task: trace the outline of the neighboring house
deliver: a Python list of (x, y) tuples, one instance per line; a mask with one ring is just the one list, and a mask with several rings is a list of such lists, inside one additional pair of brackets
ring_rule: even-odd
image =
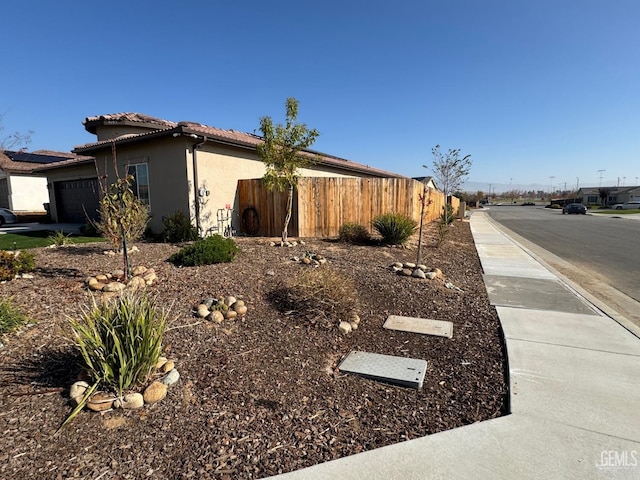
[(435, 190), (439, 190), (432, 176), (424, 176), (422, 177), (412, 177), (413, 179), (421, 182), (425, 184), (426, 184), (427, 187)]
[[(54, 220), (68, 220), (70, 206), (59, 192), (60, 187), (73, 180), (79, 183), (75, 192), (87, 203), (94, 196), (99, 177), (107, 185), (114, 183), (116, 176), (112, 154), (112, 146), (116, 151), (118, 175), (132, 174), (135, 179), (134, 187), (139, 198), (149, 205), (151, 231), (162, 231), (162, 218), (179, 211), (193, 218), (203, 233), (217, 225), (220, 217), (229, 215), (234, 229), (240, 222), (237, 187), (238, 179), (262, 178), (266, 168), (257, 153), (256, 146), (262, 142), (260, 136), (231, 130), (224, 130), (191, 122), (172, 122), (137, 113), (118, 113), (85, 118), (83, 123), (87, 131), (97, 136), (96, 142), (76, 147), (74, 153), (94, 157), (96, 161), (77, 160), (44, 167), (49, 181), (51, 196), (51, 213)], [(401, 177), (403, 176), (314, 151), (307, 151), (311, 164), (300, 171), (302, 176), (315, 177)]]
[(578, 199), (582, 199), (582, 204), (587, 205), (603, 205), (603, 202), (600, 196), (600, 191), (604, 189), (608, 192), (605, 206), (620, 203), (624, 203), (635, 200), (640, 200), (640, 186), (619, 187), (615, 186), (611, 187), (606, 186), (604, 187), (584, 187), (580, 188), (576, 196)]
[(49, 193), (47, 189), (47, 179), (45, 172), (38, 172), (38, 168), (70, 160), (76, 160), (82, 157), (70, 152), (61, 152), (42, 150), (32, 152), (0, 150), (0, 207), (7, 208), (17, 212), (45, 212), (45, 204), (49, 204)]

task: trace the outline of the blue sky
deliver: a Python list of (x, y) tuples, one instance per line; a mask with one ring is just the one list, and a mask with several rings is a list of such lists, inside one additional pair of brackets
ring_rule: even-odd
[(133, 111), (176, 121), (186, 120), (249, 132), (257, 131), (261, 115), (283, 121), (285, 99), (291, 95), (300, 101), (299, 120), (321, 131), (314, 149), (409, 176), (430, 175), (431, 147), (456, 148), (472, 156), (471, 189), (515, 186), (598, 186), (602, 172), (602, 185), (637, 184), (640, 171), (640, 2), (636, 0), (507, 0), (323, 1), (283, 0), (230, 2), (141, 0), (99, 2), (15, 0), (3, 3), (0, 37), (4, 70), (0, 80), (0, 107), (6, 132), (34, 130), (30, 149), (68, 150), (94, 139), (81, 125), (86, 116)]

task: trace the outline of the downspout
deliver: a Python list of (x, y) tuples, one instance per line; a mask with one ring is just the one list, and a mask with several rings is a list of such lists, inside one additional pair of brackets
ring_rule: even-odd
[[(199, 234), (201, 234), (200, 211), (200, 201), (198, 193), (198, 187), (199, 183), (197, 165), (197, 159), (196, 152), (198, 148), (207, 142), (208, 138), (204, 135), (202, 141), (194, 143), (192, 146), (192, 153), (194, 192), (194, 199), (196, 228)], [(191, 136), (197, 139), (197, 136), (193, 135)]]

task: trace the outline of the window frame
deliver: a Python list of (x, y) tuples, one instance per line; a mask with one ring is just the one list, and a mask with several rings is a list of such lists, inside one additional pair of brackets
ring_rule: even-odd
[[(144, 161), (140, 161), (135, 163), (127, 163), (127, 175), (132, 175), (134, 179), (134, 194), (140, 201), (146, 205), (149, 210), (151, 210), (151, 199), (150, 184), (148, 162)], [(146, 184), (144, 184), (146, 187), (146, 200), (140, 196), (140, 184), (138, 180), (140, 176), (138, 172), (138, 167), (144, 167), (146, 176)], [(130, 172), (133, 168), (134, 173)]]

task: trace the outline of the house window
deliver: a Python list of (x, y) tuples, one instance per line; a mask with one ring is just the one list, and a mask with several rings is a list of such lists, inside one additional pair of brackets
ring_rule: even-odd
[(146, 163), (137, 164), (129, 165), (127, 173), (133, 177), (132, 189), (141, 202), (149, 206), (150, 204), (149, 184), (148, 171), (148, 167)]
[(599, 203), (599, 197), (597, 196), (591, 195), (587, 197), (587, 203), (590, 204), (594, 204)]

